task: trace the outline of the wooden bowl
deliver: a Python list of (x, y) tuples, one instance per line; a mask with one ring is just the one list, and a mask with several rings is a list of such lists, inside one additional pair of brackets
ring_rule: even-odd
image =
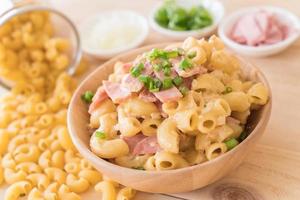
[[(211, 161), (196, 165), (180, 169), (165, 171), (144, 171), (127, 168), (116, 165), (98, 157), (89, 148), (90, 135), (87, 130), (87, 126), (89, 122), (88, 106), (82, 102), (80, 96), (87, 90), (95, 91), (100, 84), (101, 86), (103, 80), (107, 79), (109, 74), (113, 73), (113, 67), (116, 61), (121, 61), (125, 62), (132, 61), (138, 55), (153, 48), (161, 48), (167, 46), (167, 44), (160, 44), (145, 47), (126, 53), (108, 61), (99, 67), (84, 80), (77, 89), (70, 104), (68, 112), (68, 126), (71, 137), (76, 147), (83, 157), (90, 161), (94, 166), (98, 170), (112, 179), (122, 184), (141, 191), (156, 193), (176, 193), (190, 191), (203, 187), (216, 181), (228, 174), (239, 165), (263, 133), (269, 119), (271, 110), (271, 93), (268, 103), (260, 110), (254, 113), (251, 118), (249, 124), (252, 131), (248, 137), (235, 148), (221, 156)], [(268, 83), (264, 75), (257, 68), (250, 64), (243, 62), (244, 71), (248, 74), (251, 79), (256, 78), (267, 86), (270, 93), (271, 91)]]

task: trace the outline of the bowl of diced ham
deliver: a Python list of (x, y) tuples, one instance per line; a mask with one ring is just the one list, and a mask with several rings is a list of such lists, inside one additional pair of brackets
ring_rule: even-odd
[(256, 57), (260, 57), (272, 55), (280, 52), (284, 50), (300, 37), (300, 21), (298, 17), (286, 9), (270, 6), (263, 6), (261, 7), (252, 7), (243, 9), (233, 13), (223, 20), (219, 27), (219, 35), (226, 45), (233, 50), (245, 55)]

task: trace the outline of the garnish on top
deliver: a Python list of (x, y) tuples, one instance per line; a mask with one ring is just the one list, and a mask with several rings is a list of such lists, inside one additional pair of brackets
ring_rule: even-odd
[[(144, 55), (145, 59), (140, 59), (142, 60), (130, 68), (130, 74), (136, 78), (142, 83), (143, 83), (145, 88), (154, 93), (157, 92), (169, 89), (173, 87), (178, 87), (179, 91), (184, 95), (188, 90), (188, 88), (181, 86), (184, 82), (182, 77), (181, 77), (175, 73), (174, 65), (179, 61), (179, 70), (184, 70), (182, 71), (190, 70), (195, 67), (191, 59), (196, 56), (196, 52), (193, 52), (193, 55), (188, 54), (181, 48), (169, 50), (154, 48), (149, 52)], [(145, 73), (146, 67), (150, 68), (151, 73), (149, 74)]]

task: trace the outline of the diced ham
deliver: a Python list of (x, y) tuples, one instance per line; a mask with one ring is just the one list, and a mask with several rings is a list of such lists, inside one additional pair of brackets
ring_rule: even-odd
[(143, 75), (151, 75), (153, 73), (153, 69), (151, 64), (147, 61), (144, 65), (144, 70), (142, 72)]
[(92, 103), (90, 104), (88, 112), (91, 114), (104, 100), (108, 98), (107, 94), (103, 87), (101, 85), (97, 90), (92, 100)]
[[(160, 72), (155, 71), (154, 73), (157, 78), (161, 80), (163, 80), (167, 77), (164, 74), (163, 70), (159, 71)], [(174, 68), (172, 66), (171, 71), (171, 72), (169, 76), (171, 78), (173, 78), (177, 76), (177, 74)], [(170, 59), (170, 63), (174, 66), (175, 63), (179, 63), (180, 61), (180, 59), (178, 58), (172, 58), (174, 59)], [(158, 61), (158, 65), (160, 61), (158, 59), (157, 63)]]
[(132, 92), (139, 92), (143, 87), (143, 83), (142, 83), (136, 78), (132, 76), (130, 75), (132, 74), (126, 74), (122, 79), (121, 85), (123, 86)]
[(195, 66), (189, 69), (184, 70), (180, 69), (180, 58), (174, 58), (176, 59), (171, 59), (170, 62), (172, 63), (173, 67), (179, 76), (183, 77), (185, 78), (190, 77), (197, 74), (202, 74), (207, 73), (207, 69), (205, 67), (201, 66)]
[(109, 97), (111, 98), (114, 103), (119, 103), (125, 100), (129, 97), (131, 96), (131, 91), (121, 85), (120, 83), (116, 83), (108, 81), (103, 81), (103, 85), (104, 89)]
[(267, 37), (266, 37), (267, 39), (263, 42), (266, 44), (272, 44), (277, 43), (283, 40), (284, 39), (283, 34), (279, 28), (278, 26), (272, 26), (267, 33)]
[(167, 118), (168, 116), (169, 115), (165, 113), (162, 108), (162, 102), (158, 101), (156, 101), (155, 104), (157, 107), (160, 113), (160, 116), (164, 117), (162, 118)]
[(172, 101), (175, 101), (181, 98), (182, 96), (181, 92), (175, 87), (172, 87), (172, 88), (165, 90), (157, 92), (154, 93), (154, 94), (160, 101), (164, 103)]
[(277, 43), (285, 39), (289, 34), (290, 30), (289, 26), (285, 25), (285, 23), (280, 21), (280, 19), (275, 14), (262, 10), (256, 12), (244, 15), (245, 16), (240, 17), (233, 27), (231, 31), (229, 36), (235, 41), (241, 44), (246, 44), (250, 46), (256, 46), (261, 45), (272, 44)]
[(132, 63), (130, 62), (126, 63), (124, 63), (122, 68), (124, 73), (125, 75), (125, 73), (129, 73), (130, 70), (132, 66)]
[(246, 44), (247, 42), (247, 41), (242, 32), (238, 29), (237, 25), (239, 24), (237, 23), (236, 23), (230, 34), (230, 37), (237, 42), (241, 44)]
[(265, 41), (263, 42), (266, 44), (273, 44), (282, 41), (284, 38), (285, 31), (284, 29), (276, 19), (276, 18), (277, 17), (274, 16), (270, 17), (270, 20), (268, 29), (266, 30), (266, 34), (267, 36)]
[(184, 70), (180, 69), (178, 65), (174, 67), (179, 76), (184, 77), (184, 78), (191, 77), (191, 76), (199, 74), (200, 75), (206, 73), (207, 73), (207, 69), (205, 67), (199, 66), (195, 66), (192, 68)]
[(255, 19), (255, 14), (248, 14), (250, 15), (246, 15), (239, 20), (236, 28), (239, 31), (243, 34), (247, 41), (247, 45), (254, 46), (255, 46), (264, 41), (266, 36), (260, 29)]
[(147, 102), (156, 102), (157, 100), (157, 98), (153, 95), (154, 94), (150, 92), (146, 89), (145, 89), (139, 94), (139, 98)]
[(259, 11), (253, 15), (254, 19), (262, 33), (262, 34), (267, 35), (268, 30), (271, 26), (273, 19), (272, 20), (272, 15), (269, 13), (265, 11), (261, 10), (262, 11)]
[(240, 121), (232, 117), (226, 117), (226, 123), (231, 124), (240, 124)]
[(157, 137), (156, 136), (152, 136), (148, 137), (143, 135), (144, 134), (137, 134), (137, 135), (130, 137), (122, 137), (122, 139), (126, 142), (129, 147), (130, 151), (134, 155), (149, 154), (153, 154), (160, 150), (160, 147), (157, 141)]
[(132, 63), (130, 62), (126, 63), (120, 62), (116, 62), (114, 68), (115, 73), (120, 74), (118, 75), (129, 73), (130, 69), (132, 65)]
[(149, 136), (151, 137), (147, 137), (139, 142), (138, 142), (133, 151), (133, 155), (153, 154), (160, 150), (160, 147), (158, 143), (157, 138), (156, 136)]
[(284, 39), (286, 39), (292, 31), (293, 29), (293, 28), (288, 26), (284, 24), (280, 24), (279, 26), (282, 31), (282, 32)]
[[(166, 77), (164, 74), (164, 72), (163, 71), (155, 72), (157, 71), (154, 72), (156, 77), (161, 80), (164, 80)], [(173, 78), (174, 78), (178, 75), (177, 74), (174, 68), (171, 68), (171, 72), (169, 76), (168, 77)]]
[(141, 134), (134, 135), (136, 136), (128, 137), (122, 137), (121, 135), (121, 137), (127, 144), (130, 150), (130, 152), (134, 152), (133, 151), (138, 143), (147, 137), (147, 136), (144, 135), (140, 133)]
[(192, 81), (197, 77), (194, 76), (190, 76), (192, 77), (184, 78), (183, 81), (182, 85), (188, 88), (189, 89), (191, 89)]

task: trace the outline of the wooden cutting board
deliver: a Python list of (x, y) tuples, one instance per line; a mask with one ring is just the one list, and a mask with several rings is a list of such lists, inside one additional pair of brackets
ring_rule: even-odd
[[(251, 62), (260, 67), (265, 74), (269, 81), (272, 89), (273, 97), (273, 108), (271, 118), (268, 126), (261, 140), (238, 169), (220, 181), (209, 186), (192, 192), (181, 194), (163, 195), (139, 193), (135, 199), (138, 200), (172, 200), (177, 199), (200, 200), (293, 200), (300, 199), (300, 39), (287, 50), (277, 55), (265, 58), (248, 58)], [(90, 0), (86, 1), (78, 0), (51, 0), (52, 5), (63, 11), (69, 16), (78, 24), (88, 16), (95, 13), (105, 10), (116, 9), (132, 9), (146, 16), (147, 16), (152, 6), (158, 0)], [(245, 6), (266, 5), (280, 6), (288, 9), (300, 16), (300, 0), (242, 0), (223, 0), (227, 13)], [(144, 44), (147, 44), (171, 41), (166, 37), (152, 31)], [(101, 194), (97, 194), (91, 191), (83, 195), (83, 200), (87, 200), (100, 199)], [(0, 187), (0, 199), (3, 199), (4, 187)], [(96, 67), (104, 61), (93, 61)]]

